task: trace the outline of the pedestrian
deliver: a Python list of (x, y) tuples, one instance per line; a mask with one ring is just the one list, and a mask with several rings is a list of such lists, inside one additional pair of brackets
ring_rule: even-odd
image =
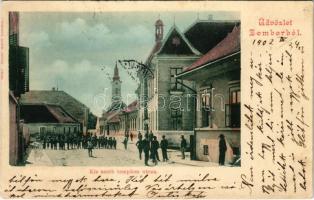
[(96, 147), (97, 145), (97, 137), (95, 133), (92, 139), (93, 146)]
[(104, 139), (104, 146), (106, 150), (108, 148), (107, 143), (108, 145), (108, 140), (106, 136)]
[(220, 137), (219, 144), (219, 165), (224, 165), (225, 159), (225, 155), (227, 148), (225, 138), (223, 134), (220, 134), (219, 139)]
[(113, 141), (113, 146), (115, 150), (116, 148), (117, 142), (114, 136)]
[(153, 136), (154, 136), (152, 131), (150, 131), (149, 136), (148, 138), (150, 142), (153, 140)]
[(71, 149), (70, 148), (70, 136), (68, 134), (66, 140), (67, 146), (67, 150)]
[(138, 135), (138, 139), (141, 138), (142, 140), (142, 135), (140, 131), (139, 131)]
[(43, 149), (46, 149), (47, 140), (45, 136), (44, 135), (43, 144)]
[(147, 167), (148, 165), (149, 155), (150, 147), (150, 143), (148, 139), (148, 134), (145, 134), (145, 136), (142, 142), (144, 154), (145, 160), (144, 158), (144, 163)]
[(50, 140), (50, 136), (47, 136), (47, 141), (46, 148), (49, 149)]
[(57, 150), (57, 145), (58, 141), (57, 140), (57, 136), (54, 136), (54, 141), (53, 139), (54, 146), (54, 150)]
[(125, 136), (127, 139), (128, 141), (130, 134), (129, 136), (129, 131), (127, 130), (126, 129)]
[(131, 131), (130, 136), (131, 141), (133, 141), (133, 133)]
[(155, 136), (153, 136), (153, 139), (151, 143), (151, 154), (153, 155), (151, 155), (153, 163), (155, 163), (156, 166), (157, 164), (157, 160), (160, 161), (159, 158), (158, 154), (159, 142), (157, 141), (157, 137)]
[(112, 141), (112, 137), (109, 137), (108, 143), (108, 147), (111, 149), (112, 149), (112, 145), (113, 145)]
[(87, 142), (88, 153), (89, 157), (93, 157), (92, 152), (94, 146), (90, 138)]
[(140, 137), (136, 143), (136, 145), (138, 149), (139, 153), (139, 158), (141, 161), (142, 157), (143, 145), (143, 141), (141, 137)]
[(163, 159), (164, 163), (166, 161), (168, 161), (168, 157), (167, 153), (168, 143), (167, 139), (165, 139), (165, 134), (164, 136), (163, 134), (162, 139), (160, 143), (160, 145), (162, 152)]
[(98, 149), (102, 148), (101, 147), (101, 137), (99, 137), (97, 141)]
[(186, 140), (183, 135), (181, 135), (181, 143), (180, 147), (182, 155), (182, 159), (185, 159), (185, 152), (187, 145), (187, 144)]
[(50, 144), (52, 145), (50, 145), (52, 150), (54, 147), (54, 140), (53, 136), (51, 136)]
[(126, 136), (123, 141), (124, 147), (126, 151), (127, 149), (128, 138)]

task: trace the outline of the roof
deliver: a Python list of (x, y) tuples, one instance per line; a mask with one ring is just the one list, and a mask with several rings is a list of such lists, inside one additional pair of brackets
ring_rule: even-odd
[(172, 27), (165, 38), (162, 42), (162, 44), (158, 52), (155, 53), (160, 54), (174, 54), (193, 55), (201, 55), (201, 54), (198, 50), (193, 47), (189, 41), (185, 36), (185, 35), (180, 32), (180, 31), (175, 24)]
[(148, 56), (148, 57), (145, 63), (147, 65), (152, 61), (153, 57), (157, 51), (158, 52), (160, 50), (162, 43), (160, 42), (156, 42), (152, 50)]
[(119, 101), (118, 103), (118, 101), (114, 101), (106, 110), (107, 114), (109, 111), (109, 113), (111, 112), (123, 110), (126, 106), (126, 105), (123, 101)]
[(224, 38), (226, 37), (228, 33), (232, 31), (233, 27), (240, 24), (240, 21), (236, 20), (231, 21), (221, 20), (197, 20), (196, 22), (189, 27), (187, 29), (184, 33), (185, 36), (189, 41), (197, 50), (203, 54), (207, 53), (210, 49), (211, 49), (219, 42)]
[(123, 112), (128, 113), (130, 113), (134, 111), (138, 110), (138, 100), (136, 100), (134, 101), (126, 107), (123, 111)]
[(155, 23), (155, 26), (163, 26), (163, 24), (162, 20), (158, 19)]
[(108, 116), (106, 121), (109, 123), (113, 123), (120, 122), (120, 120), (119, 113), (120, 115), (121, 111), (114, 111), (109, 113), (108, 112)]
[(26, 93), (22, 95), (21, 96), (20, 102), (23, 104), (52, 104), (61, 106), (67, 112), (76, 119), (82, 123), (85, 119), (86, 115), (86, 112), (88, 112), (88, 107), (67, 93), (63, 91), (57, 90), (34, 90)]
[(114, 81), (115, 80), (120, 80), (118, 67), (117, 66), (117, 62), (116, 62), (114, 70), (114, 75), (112, 80)]
[(61, 107), (61, 106), (49, 104), (23, 104), (20, 106), (21, 118), (22, 120), (23, 118), (25, 123), (78, 123), (76, 119), (74, 118)]
[(186, 72), (199, 67), (205, 64), (218, 59), (239, 51), (240, 51), (240, 26), (238, 27), (235, 26), (230, 34), (229, 32), (228, 35), (213, 48), (204, 55), (199, 59), (190, 65), (185, 68), (183, 72)]

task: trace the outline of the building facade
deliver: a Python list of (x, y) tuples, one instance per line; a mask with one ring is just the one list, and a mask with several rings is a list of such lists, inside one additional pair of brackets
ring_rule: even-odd
[(240, 105), (241, 101), (240, 84), (240, 26), (235, 26), (231, 32), (219, 43), (195, 62), (190, 65), (186, 66), (182, 73), (179, 74), (175, 77), (187, 80), (194, 81), (197, 94), (196, 118), (195, 139), (195, 144), (194, 151), (196, 159), (205, 161), (218, 162), (219, 154), (219, 135), (223, 134), (226, 140), (227, 146), (226, 163), (232, 163), (236, 159), (240, 157)]
[(28, 132), (21, 122), (20, 117), (20, 106), (19, 97), (25, 92), (29, 91), (29, 50), (27, 47), (23, 47), (19, 46), (19, 12), (9, 12), (9, 77), (9, 104), (10, 118), (9, 149), (9, 165), (18, 165), (23, 164), (24, 160), (25, 149), (27, 145), (28, 138)]
[(9, 90), (13, 91), (14, 95), (18, 97), (25, 92), (29, 91), (29, 48), (20, 46), (19, 43), (19, 12), (9, 12)]
[(23, 147), (22, 143), (23, 139), (21, 132), (19, 128), (19, 119), (20, 121), (19, 114), (19, 105), (17, 100), (14, 96), (12, 92), (10, 92), (9, 97), (9, 104), (10, 120), (10, 124), (9, 131), (10, 129), (9, 142), (9, 164), (12, 165), (16, 165), (20, 164), (23, 160)]
[(81, 131), (80, 130), (80, 123), (60, 106), (51, 104), (22, 104), (20, 109), (21, 117), (22, 120), (23, 118), (24, 126), (28, 128), (31, 141), (35, 141), (37, 137), (38, 138), (42, 138), (53, 135), (62, 135), (67, 136), (71, 135), (76, 136), (80, 136)]
[(88, 125), (90, 112), (88, 107), (67, 93), (63, 91), (62, 91), (54, 89), (50, 90), (34, 90), (27, 92), (26, 93), (22, 95), (20, 100), (21, 104), (49, 104), (58, 105), (60, 106), (68, 113), (80, 123), (80, 126), (79, 131), (84, 134), (86, 134), (88, 130)]
[[(139, 90), (142, 97), (144, 93), (144, 89), (143, 78), (148, 78), (148, 117), (149, 129), (156, 133), (158, 137), (165, 135), (168, 139), (171, 146), (178, 146), (180, 141), (180, 136), (184, 135), (189, 143), (191, 137), (194, 133), (193, 131), (196, 126), (196, 114), (195, 110), (197, 95), (195, 82), (186, 79), (176, 78), (176, 74), (182, 73), (185, 66), (189, 66), (200, 58), (204, 54), (212, 48), (227, 35), (238, 22), (236, 21), (219, 21), (210, 19), (208, 20), (198, 20), (182, 33), (175, 24), (171, 27), (165, 38), (163, 38), (163, 23), (159, 18), (155, 25), (155, 44), (152, 51), (148, 57), (146, 63), (153, 72), (153, 76), (145, 77), (139, 75), (141, 82)], [(139, 113), (140, 122), (139, 127), (142, 131), (144, 128), (144, 108), (142, 103)]]

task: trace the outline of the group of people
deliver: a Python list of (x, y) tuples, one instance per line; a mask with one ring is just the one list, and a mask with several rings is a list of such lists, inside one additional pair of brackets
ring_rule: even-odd
[(153, 135), (152, 130), (149, 134), (145, 134), (144, 139), (141, 133), (139, 132), (138, 136), (138, 140), (136, 143), (139, 153), (139, 158), (141, 161), (142, 157), (142, 153), (144, 153), (144, 163), (147, 167), (148, 166), (148, 162), (150, 158), (154, 164), (157, 165), (157, 161), (160, 161), (158, 150), (160, 147), (162, 151), (162, 158), (164, 162), (169, 160), (167, 155), (168, 141), (163, 134), (162, 139), (160, 142), (158, 141), (156, 136)]
[(96, 135), (92, 136), (91, 137), (91, 134), (84, 135), (86, 136), (81, 136), (77, 134), (63, 135), (65, 134), (47, 134), (43, 136), (39, 139), (42, 141), (42, 145), (43, 149), (61, 150), (80, 149), (88, 149), (89, 151), (89, 156), (92, 156), (92, 149), (96, 148), (101, 149), (101, 148), (106, 149), (116, 149), (117, 143), (115, 137), (107, 137), (103, 136), (97, 137)]
[(75, 134), (68, 135), (60, 134), (47, 134), (41, 138), (42, 142), (42, 145), (43, 149), (51, 149), (55, 150), (60, 149), (58, 150), (80, 149), (85, 147), (86, 145), (86, 138), (79, 136)]
[(93, 151), (91, 151), (95, 148), (102, 149), (116, 149), (117, 145), (117, 139), (116, 141), (115, 137), (110, 137), (108, 138), (104, 136), (97, 137), (96, 135), (89, 137), (89, 139), (87, 141), (87, 145), (88, 153), (89, 157), (93, 157)]

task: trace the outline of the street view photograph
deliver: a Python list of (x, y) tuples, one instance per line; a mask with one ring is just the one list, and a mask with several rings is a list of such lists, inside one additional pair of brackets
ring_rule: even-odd
[(241, 25), (239, 12), (211, 11), (213, 12), (9, 12), (9, 110), (10, 114), (9, 153), (9, 164), (13, 166), (70, 166), (171, 167), (182, 166), (205, 167), (241, 167), (241, 101), (240, 66), (241, 50), (240, 39)]

